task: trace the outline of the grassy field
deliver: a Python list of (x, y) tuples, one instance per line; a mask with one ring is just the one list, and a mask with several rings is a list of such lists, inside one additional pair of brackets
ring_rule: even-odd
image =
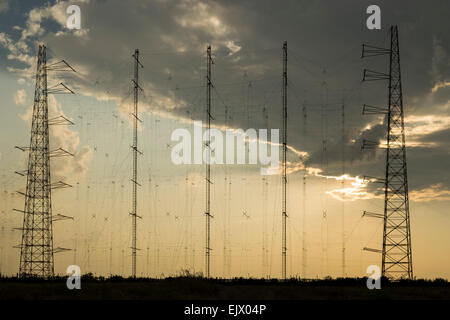
[(66, 286), (66, 278), (62, 277), (49, 280), (34, 279), (0, 278), (0, 300), (16, 299), (35, 300), (70, 300), (74, 299), (87, 300), (221, 300), (346, 300), (371, 300), (375, 299), (402, 300), (435, 300), (450, 299), (450, 283), (442, 279), (390, 282), (386, 279), (382, 279), (381, 290), (367, 290), (365, 278), (353, 279), (298, 280), (294, 279), (286, 281), (250, 279), (234, 279), (230, 280), (216, 279), (206, 279), (198, 277), (183, 277), (160, 279), (137, 278), (137, 279), (117, 277), (105, 278), (96, 278), (89, 275), (81, 277), (81, 290), (68, 290)]

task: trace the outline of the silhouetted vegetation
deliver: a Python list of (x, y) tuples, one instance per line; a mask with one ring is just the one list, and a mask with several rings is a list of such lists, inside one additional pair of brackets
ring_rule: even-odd
[(164, 279), (144, 278), (128, 278), (116, 275), (107, 277), (84, 274), (81, 278), (81, 290), (69, 290), (66, 286), (67, 276), (57, 276), (51, 279), (6, 277), (0, 277), (0, 299), (131, 299), (135, 300), (146, 299), (229, 299), (233, 300), (258, 299), (268, 300), (287, 299), (311, 299), (315, 300), (328, 299), (340, 300), (345, 299), (450, 299), (450, 283), (443, 279), (426, 279), (391, 281), (382, 278), (381, 284), (382, 290), (369, 290), (366, 286), (367, 278), (307, 279), (292, 278), (286, 281), (275, 279), (238, 278), (230, 279), (204, 279), (201, 274), (192, 274), (188, 272), (181, 272), (179, 277), (169, 277)]

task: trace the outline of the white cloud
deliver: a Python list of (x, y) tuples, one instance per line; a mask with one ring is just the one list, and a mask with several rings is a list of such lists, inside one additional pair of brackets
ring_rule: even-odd
[(232, 55), (240, 51), (241, 49), (242, 48), (233, 41), (227, 41), (225, 44), (226, 46), (230, 51), (229, 55)]
[(435, 83), (434, 87), (432, 89), (433, 94), (435, 92), (442, 88), (444, 88), (450, 86), (450, 81), (437, 81), (439, 82)]
[[(88, 146), (81, 146), (78, 132), (71, 130), (70, 126), (60, 125), (50, 126), (50, 149), (53, 150), (61, 148), (75, 155), (74, 157), (68, 156), (55, 159), (52, 163), (52, 175), (54, 180), (65, 180), (69, 177), (72, 179), (79, 179), (83, 178), (88, 168), (87, 163), (92, 159), (92, 149)], [(61, 115), (67, 117), (63, 112), (60, 105), (53, 95), (48, 95), (48, 106), (49, 118), (57, 117)], [(33, 106), (31, 106), (19, 117), (30, 125), (31, 125)]]
[(424, 135), (428, 135), (436, 132), (450, 128), (450, 116), (444, 115), (427, 115), (417, 116), (413, 115), (406, 118), (405, 122), (407, 125), (407, 130), (408, 136), (415, 137), (419, 137)]
[(185, 0), (180, 2), (179, 7), (183, 13), (176, 17), (175, 16), (175, 21), (180, 25), (185, 28), (202, 29), (206, 32), (216, 37), (225, 36), (231, 32), (230, 27), (223, 22), (219, 17), (215, 15), (211, 4), (207, 2), (203, 2), (194, 0)]
[[(8, 60), (16, 60), (25, 64), (26, 68), (7, 67), (8, 71), (15, 73), (19, 75), (18, 84), (24, 84), (26, 80), (31, 81), (35, 78), (36, 58), (27, 43), (31, 42), (35, 45), (34, 39), (44, 35), (47, 31), (40, 25), (44, 19), (51, 19), (59, 23), (61, 27), (65, 27), (67, 15), (65, 11), (68, 5), (68, 1), (58, 1), (55, 5), (46, 4), (45, 6), (32, 9), (28, 14), (25, 28), (15, 26), (13, 29), (22, 31), (20, 39), (15, 41), (7, 34), (0, 32), (0, 44), (10, 52), (7, 56)], [(72, 130), (67, 126), (58, 126), (50, 127), (50, 139), (51, 149), (62, 148), (67, 151), (74, 154), (74, 157), (62, 157), (52, 162), (52, 170), (53, 178), (57, 180), (65, 180), (67, 176), (78, 179), (84, 175), (87, 169), (87, 164), (92, 156), (92, 149), (88, 146), (80, 146), (80, 139), (78, 133)], [(64, 115), (61, 107), (53, 95), (48, 96), (49, 118)], [(14, 95), (14, 102), (18, 105), (26, 105), (27, 101), (27, 95), (25, 89), (20, 89)], [(24, 113), (18, 116), (31, 125), (33, 106), (30, 106)], [(75, 35), (82, 37), (88, 32), (84, 30)], [(53, 77), (58, 78), (58, 74)], [(80, 2), (89, 2), (87, 0)]]
[[(66, 23), (68, 16), (66, 12), (67, 7), (70, 5), (71, 1), (58, 1), (53, 5), (48, 4), (44, 6), (32, 9), (28, 14), (26, 24), (26, 28), (23, 28), (22, 31), (21, 40), (23, 41), (30, 37), (39, 36), (43, 35), (45, 32), (44, 28), (41, 25), (42, 21), (46, 19), (51, 19), (58, 23), (62, 28), (66, 28)], [(90, 2), (88, 0), (81, 0), (76, 2), (85, 3)]]
[(328, 179), (334, 179), (337, 181), (349, 181), (351, 186), (346, 186), (348, 187), (334, 189), (326, 192), (334, 198), (341, 201), (347, 201), (364, 200), (377, 198), (381, 197), (366, 190), (370, 181), (357, 177), (359, 176), (353, 177), (346, 174), (339, 176), (324, 176)]
[[(58, 125), (50, 127), (50, 146), (51, 150), (61, 148), (75, 155), (72, 157), (64, 157), (56, 159), (52, 163), (52, 172), (56, 180), (61, 180), (69, 178), (71, 179), (79, 179), (83, 177), (87, 170), (87, 164), (92, 156), (92, 149), (88, 146), (81, 146), (79, 136), (77, 132), (70, 129), (70, 126)], [(48, 96), (49, 118), (56, 117), (62, 115), (67, 117), (63, 112), (60, 105), (53, 95)]]
[(409, 192), (409, 196), (412, 201), (418, 202), (441, 201), (450, 201), (450, 189), (444, 187), (441, 182), (422, 189), (418, 190), (413, 190)]
[(26, 105), (27, 99), (27, 95), (25, 90), (24, 89), (20, 89), (19, 91), (18, 89), (14, 95), (14, 101), (16, 105)]

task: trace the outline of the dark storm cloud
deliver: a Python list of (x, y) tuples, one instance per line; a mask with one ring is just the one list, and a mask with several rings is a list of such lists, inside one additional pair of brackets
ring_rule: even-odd
[[(131, 55), (134, 48), (140, 48), (145, 67), (140, 75), (145, 92), (143, 102), (152, 110), (162, 110), (174, 117), (188, 117), (199, 120), (204, 119), (205, 50), (208, 43), (212, 45), (215, 62), (213, 69), (213, 113), (217, 124), (223, 123), (225, 104), (229, 109), (231, 126), (261, 128), (267, 126), (261, 114), (264, 106), (268, 111), (268, 126), (274, 128), (281, 127), (281, 50), (283, 41), (288, 40), (289, 111), (289, 144), (296, 148), (310, 152), (309, 166), (321, 167), (321, 143), (324, 132), (322, 110), (326, 115), (326, 136), (329, 141), (327, 156), (330, 168), (339, 168), (341, 159), (341, 140), (340, 111), (344, 99), (346, 107), (346, 159), (352, 160), (351, 174), (365, 175), (364, 170), (373, 171), (375, 161), (379, 160), (379, 170), (384, 170), (382, 152), (370, 151), (364, 156), (359, 149), (363, 139), (377, 140), (385, 136), (382, 125), (374, 125), (375, 117), (361, 117), (361, 105), (365, 103), (378, 106), (387, 106), (387, 82), (361, 84), (363, 67), (383, 72), (388, 72), (388, 57), (380, 57), (361, 60), (361, 43), (368, 43), (381, 46), (389, 46), (388, 29), (391, 24), (399, 25), (405, 111), (406, 115), (443, 114), (449, 118), (449, 86), (431, 92), (438, 82), (443, 84), (450, 79), (449, 61), (450, 41), (448, 16), (449, 6), (448, 1), (377, 1), (381, 9), (382, 30), (369, 31), (365, 26), (367, 7), (372, 1), (201, 1), (195, 0), (130, 2), (111, 0), (82, 3), (82, 31), (77, 33), (67, 31), (46, 33), (41, 37), (51, 49), (54, 56), (66, 58), (86, 76), (74, 83), (80, 93), (101, 97), (114, 97), (119, 103), (127, 100), (132, 69)], [(427, 176), (422, 179), (425, 183), (442, 182), (442, 175), (430, 165)], [(440, 159), (448, 153), (437, 147), (430, 152)], [(303, 127), (303, 105), (307, 106), (307, 131)], [(408, 159), (413, 162), (417, 151), (411, 150)], [(372, 129), (364, 130), (370, 122)], [(427, 161), (435, 161), (428, 156)]]

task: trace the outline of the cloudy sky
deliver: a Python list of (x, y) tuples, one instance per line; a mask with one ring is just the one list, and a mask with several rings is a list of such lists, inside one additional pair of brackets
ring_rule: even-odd
[[(49, 63), (67, 60), (77, 73), (49, 73), (49, 87), (62, 81), (77, 94), (49, 96), (49, 116), (64, 115), (76, 124), (51, 128), (51, 145), (74, 153), (74, 157), (52, 161), (52, 179), (65, 181), (74, 187), (54, 194), (54, 212), (74, 216), (74, 221), (62, 221), (55, 225), (55, 246), (76, 249), (56, 256), (56, 271), (63, 273), (66, 266), (75, 262), (86, 272), (130, 274), (131, 220), (128, 215), (131, 205), (131, 129), (133, 60), (131, 55), (138, 47), (144, 68), (140, 70), (140, 81), (143, 91), (140, 97), (140, 147), (144, 153), (139, 160), (140, 191), (139, 254), (138, 273), (154, 276), (175, 274), (184, 269), (199, 272), (203, 271), (204, 233), (204, 165), (174, 165), (169, 157), (172, 149), (171, 133), (178, 128), (192, 129), (192, 120), (205, 120), (206, 47), (211, 44), (213, 56), (212, 125), (218, 128), (281, 128), (282, 42), (288, 42), (288, 214), (288, 274), (312, 277), (343, 274), (341, 259), (342, 245), (346, 247), (346, 275), (363, 276), (368, 265), (381, 263), (378, 254), (363, 251), (362, 247), (381, 248), (382, 221), (361, 219), (362, 210), (382, 212), (383, 206), (379, 185), (362, 181), (363, 176), (384, 176), (384, 150), (361, 151), (361, 141), (365, 139), (384, 142), (386, 128), (382, 117), (361, 115), (362, 105), (387, 106), (387, 83), (361, 83), (363, 68), (388, 72), (388, 57), (361, 59), (361, 43), (367, 43), (383, 47), (389, 46), (389, 25), (398, 24), (407, 140), (408, 179), (410, 192), (413, 254), (416, 276), (450, 278), (449, 235), (450, 174), (449, 169), (450, 112), (449, 107), (450, 77), (449, 4), (445, 1), (378, 1), (381, 11), (381, 30), (367, 30), (366, 25), (368, 1), (180, 1), (162, 0), (129, 2), (116, 0), (25, 2), (0, 0), (0, 55), (1, 135), (0, 139), (1, 223), (0, 271), (10, 274), (17, 271), (19, 252), (11, 247), (19, 242), (20, 234), (12, 227), (20, 227), (21, 217), (11, 212), (11, 208), (23, 206), (23, 199), (13, 192), (24, 189), (25, 181), (13, 173), (26, 167), (25, 155), (13, 147), (28, 145), (38, 45), (46, 44)], [(280, 276), (281, 177), (279, 173), (263, 178), (255, 165), (212, 165), (213, 275)], [(81, 30), (66, 29), (67, 6), (77, 4), (81, 10)], [(328, 148), (323, 152), (323, 139)]]

